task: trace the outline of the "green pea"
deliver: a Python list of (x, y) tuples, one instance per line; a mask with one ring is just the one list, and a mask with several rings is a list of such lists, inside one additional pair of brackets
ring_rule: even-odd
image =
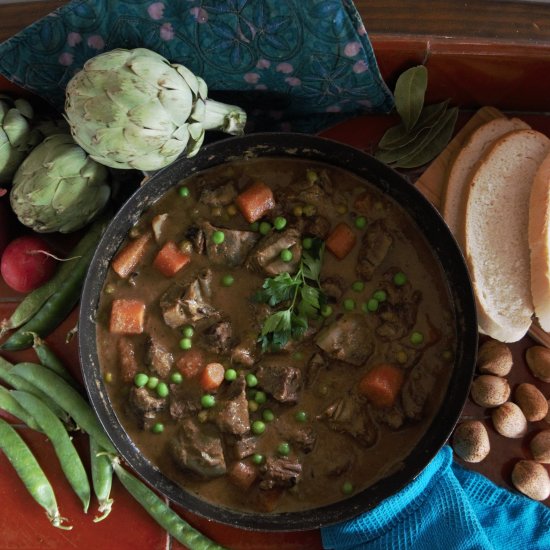
[(279, 231), (285, 228), (287, 224), (287, 219), (281, 216), (277, 216), (279, 217), (276, 217), (273, 224), (274, 224), (275, 229), (279, 230)]
[(212, 236), (212, 240), (214, 244), (218, 245), (223, 243), (225, 239), (225, 235), (223, 231), (217, 230), (213, 232)]
[(233, 381), (236, 380), (237, 376), (237, 371), (234, 369), (230, 368), (226, 370), (224, 376), (225, 380), (229, 381)]
[(374, 292), (372, 297), (378, 301), (379, 303), (382, 302), (386, 301), (387, 297), (387, 295), (385, 291), (383, 290), (378, 290)]
[(253, 374), (252, 373), (248, 373), (245, 377), (246, 383), (248, 387), (253, 387), (257, 385), (258, 383), (257, 377)]
[(363, 216), (359, 216), (355, 219), (354, 223), (356, 228), (361, 229), (365, 228), (367, 221), (365, 217)]
[(185, 337), (181, 339), (179, 343), (180, 348), (184, 350), (188, 350), (192, 348), (192, 342), (191, 338), (187, 337)]
[(288, 263), (289, 262), (293, 260), (293, 254), (291, 250), (289, 249), (285, 249), (281, 251), (280, 256), (281, 260)]
[(194, 334), (194, 329), (192, 326), (188, 325), (187, 325), (182, 329), (182, 333), (185, 338), (192, 338)]
[(254, 454), (253, 454), (251, 459), (254, 464), (259, 465), (263, 463), (264, 461), (264, 457), (262, 454), (256, 453)]
[(257, 391), (254, 397), (254, 401), (259, 404), (264, 404), (267, 400), (267, 396), (265, 392), (261, 391)]
[(306, 171), (306, 177), (308, 181), (308, 182), (312, 183), (316, 182), (318, 178), (318, 175), (314, 170), (308, 169)]
[(169, 392), (169, 389), (166, 383), (160, 381), (156, 387), (156, 392), (158, 396), (163, 398), (168, 396)]
[(234, 282), (234, 278), (232, 275), (228, 274), (227, 274), (222, 277), (222, 286), (227, 287), (228, 287), (232, 286)]
[(252, 423), (251, 429), (252, 431), (255, 435), (260, 435), (264, 433), (266, 428), (265, 423), (259, 420), (257, 420)]
[(348, 298), (349, 299), (345, 299), (343, 303), (344, 309), (347, 311), (351, 311), (355, 309), (356, 305), (355, 300)]
[(268, 222), (264, 221), (259, 224), (259, 232), (263, 235), (267, 235), (271, 230), (271, 224)]
[(204, 394), (201, 398), (201, 406), (206, 409), (206, 408), (210, 408), (214, 407), (216, 401), (214, 396), (210, 394)]
[(248, 408), (250, 412), (255, 412), (259, 409), (259, 405), (256, 401), (252, 400), (249, 400), (248, 403)]
[(159, 380), (157, 377), (151, 376), (148, 381), (146, 385), (148, 389), (154, 389), (158, 386), (159, 382)]
[(268, 422), (272, 422), (275, 418), (275, 416), (272, 410), (270, 409), (264, 409), (262, 412), (262, 417), (264, 421)]
[(364, 290), (364, 286), (365, 286), (363, 281), (355, 281), (352, 285), (352, 290), (354, 290), (356, 292), (361, 292)]
[(352, 494), (354, 490), (353, 485), (351, 482), (347, 481), (345, 482), (344, 482), (341, 488), (342, 493), (346, 495), (348, 495)]
[(135, 375), (134, 379), (134, 383), (136, 387), (140, 388), (145, 386), (148, 382), (149, 378), (147, 374), (143, 373), (139, 373)]
[(251, 231), (256, 232), (259, 230), (259, 222), (256, 221), (256, 222), (251, 223), (249, 227)]
[(111, 372), (107, 372), (104, 377), (105, 382), (107, 383), (111, 383), (113, 380), (113, 374)]
[(181, 197), (186, 198), (190, 196), (190, 192), (189, 188), (185, 186), (181, 186), (180, 188), (179, 186), (178, 192)]
[(302, 244), (303, 248), (307, 250), (311, 249), (313, 245), (313, 239), (309, 237), (307, 237), (303, 239)]
[(296, 411), (295, 417), (296, 421), (303, 423), (307, 422), (308, 418), (307, 413), (304, 411), (298, 411), (297, 413)]
[(163, 432), (164, 430), (164, 424), (159, 422), (156, 422), (152, 427), (152, 432), (156, 434), (159, 434)]
[(292, 211), (295, 216), (298, 217), (302, 216), (303, 214), (303, 210), (302, 206), (298, 205), (296, 206), (294, 206)]
[(171, 374), (170, 379), (172, 383), (178, 384), (182, 383), (183, 379), (183, 378), (182, 374), (178, 372), (175, 372)]
[(303, 206), (303, 214), (308, 217), (314, 216), (316, 214), (317, 210), (315, 206), (310, 204)]
[(420, 344), (424, 341), (424, 337), (422, 333), (418, 331), (413, 331), (410, 337), (410, 342), (415, 345), (419, 345)]
[(402, 286), (407, 282), (407, 278), (405, 274), (402, 272), (398, 272), (393, 276), (393, 281), (396, 286)]
[(290, 453), (290, 446), (288, 442), (283, 442), (278, 445), (277, 449), (277, 453), (282, 456), (288, 456)]
[(326, 318), (331, 316), (333, 312), (333, 308), (330, 305), (326, 304), (322, 306), (320, 311), (321, 315), (322, 316)]
[(378, 310), (379, 304), (378, 300), (374, 298), (372, 298), (367, 301), (366, 306), (367, 310), (371, 312), (374, 312)]

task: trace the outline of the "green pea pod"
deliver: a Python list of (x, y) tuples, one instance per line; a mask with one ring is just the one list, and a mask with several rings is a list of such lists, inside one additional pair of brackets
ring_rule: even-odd
[(78, 426), (96, 440), (99, 445), (109, 453), (116, 454), (116, 450), (107, 436), (90, 406), (79, 393), (57, 374), (41, 366), (30, 363), (19, 363), (13, 367), (12, 373), (22, 378), (34, 386), (42, 389), (59, 406), (71, 416)]
[(49, 438), (53, 446), (64, 474), (83, 505), (85, 514), (88, 509), (90, 501), (90, 486), (84, 466), (65, 428), (61, 422), (42, 401), (30, 393), (19, 391), (13, 391), (12, 396), (36, 421), (45, 435)]
[(16, 471), (18, 475), (35, 501), (44, 508), (50, 521), (54, 527), (68, 530), (73, 527), (62, 525), (63, 519), (60, 515), (57, 504), (55, 495), (51, 485), (36, 459), (25, 442), (14, 429), (4, 420), (0, 419), (0, 448), (4, 453)]
[(196, 550), (223, 550), (223, 547), (211, 540), (195, 529), (168, 506), (151, 490), (143, 483), (123, 468), (120, 463), (116, 458), (113, 462), (113, 467), (116, 475), (126, 489), (156, 521), (160, 525), (177, 540), (187, 547)]
[(13, 372), (14, 366), (1, 357), (0, 358), (0, 379), (15, 389), (31, 393), (39, 398), (48, 405), (52, 412), (66, 424), (70, 424), (70, 416), (50, 398), (42, 389), (31, 384), (19, 376), (15, 375)]
[(48, 368), (60, 376), (74, 387), (78, 387), (78, 384), (63, 364), (44, 341), (35, 333), (31, 333), (33, 337), (33, 347), (40, 362), (44, 367)]
[(20, 303), (9, 319), (3, 321), (0, 328), (0, 337), (9, 330), (18, 328), (30, 320), (40, 309), (44, 304), (56, 291), (73, 270), (75, 266), (85, 253), (92, 249), (94, 250), (105, 227), (105, 220), (100, 220), (90, 228), (90, 230), (86, 233), (69, 254), (70, 259), (62, 263), (54, 275), (50, 280), (40, 287), (28, 294)]
[[(33, 316), (13, 334), (0, 348), (11, 351), (25, 349), (31, 346), (33, 342), (32, 333), (36, 333), (43, 338), (51, 332), (68, 316), (79, 300), (86, 273), (95, 251), (95, 246), (90, 246), (82, 255), (66, 278), (61, 282), (56, 290)], [(106, 224), (106, 219), (99, 224), (95, 224), (91, 231), (95, 234), (97, 243)]]
[(108, 455), (97, 443), (94, 438), (90, 438), (91, 469), (94, 492), (98, 501), (98, 510), (101, 515), (94, 518), (95, 523), (99, 522), (106, 518), (111, 512), (113, 501), (110, 497), (111, 487), (112, 487), (113, 469), (111, 459)]
[(32, 429), (40, 431), (40, 428), (34, 419), (14, 398), (11, 393), (11, 391), (0, 385), (0, 409), (5, 411), (19, 419)]

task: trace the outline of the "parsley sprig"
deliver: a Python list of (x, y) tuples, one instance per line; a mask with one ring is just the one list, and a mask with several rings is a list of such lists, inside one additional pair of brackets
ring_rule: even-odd
[(263, 351), (269, 350), (276, 351), (286, 345), (291, 338), (297, 340), (301, 338), (309, 327), (308, 320), (317, 317), (324, 299), (320, 287), (320, 277), (324, 247), (323, 241), (314, 238), (312, 247), (302, 252), (299, 268), (296, 274), (282, 273), (272, 278), (265, 279), (261, 289), (255, 297), (258, 302), (265, 303), (273, 307), (283, 304), (288, 306), (275, 312), (265, 319), (259, 339)]

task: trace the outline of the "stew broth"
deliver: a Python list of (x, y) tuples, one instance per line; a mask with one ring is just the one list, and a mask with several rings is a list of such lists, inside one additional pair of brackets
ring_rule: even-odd
[[(97, 341), (102, 372), (117, 416), (139, 449), (168, 477), (207, 501), (233, 509), (262, 512), (308, 510), (346, 498), (397, 470), (439, 412), (453, 365), (456, 331), (454, 314), (441, 268), (417, 227), (401, 207), (370, 184), (343, 170), (319, 163), (285, 158), (266, 158), (235, 162), (202, 172), (178, 183), (144, 214), (129, 235), (113, 265), (134, 245), (127, 271), (110, 269), (105, 282), (97, 314)], [(261, 341), (267, 318), (291, 305), (294, 295), (271, 308), (261, 291), (266, 282), (288, 272), (292, 279), (303, 266), (304, 257), (321, 266), (320, 280), (306, 279), (307, 286), (318, 290), (319, 307), (305, 315), (307, 326), (303, 335), (277, 349), (271, 332)], [(260, 202), (262, 216), (251, 225), (244, 217), (252, 211), (239, 199), (260, 182), (272, 190), (273, 202)], [(225, 379), (220, 383), (205, 376), (206, 365), (223, 364)], [(344, 257), (336, 229), (341, 224), (353, 247)], [(142, 317), (123, 308), (116, 323), (116, 304), (140, 304)], [(157, 255), (171, 242), (174, 249), (173, 260), (161, 264)]]

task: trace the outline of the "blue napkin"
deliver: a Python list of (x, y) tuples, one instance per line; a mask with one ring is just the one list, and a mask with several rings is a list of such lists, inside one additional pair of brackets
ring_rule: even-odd
[(411, 484), (397, 494), (385, 500), (376, 508), (350, 521), (321, 529), (324, 549), (345, 550), (396, 550), (400, 549), (409, 550), (493, 550), (546, 550), (550, 549), (550, 509), (541, 504), (497, 486), (482, 475), (468, 470), (453, 462), (452, 451), (447, 445)]
[(0, 74), (42, 97), (61, 110), (63, 106), (65, 85), (86, 60), (102, 52), (119, 47), (128, 48), (145, 47), (156, 51), (171, 61), (184, 64), (207, 82), (213, 98), (242, 106), (249, 113), (250, 124), (247, 130), (280, 130), (317, 131), (344, 118), (367, 112), (387, 113), (393, 108), (393, 97), (381, 77), (367, 33), (358, 13), (350, 0), (136, 0), (74, 0), (0, 45)]

